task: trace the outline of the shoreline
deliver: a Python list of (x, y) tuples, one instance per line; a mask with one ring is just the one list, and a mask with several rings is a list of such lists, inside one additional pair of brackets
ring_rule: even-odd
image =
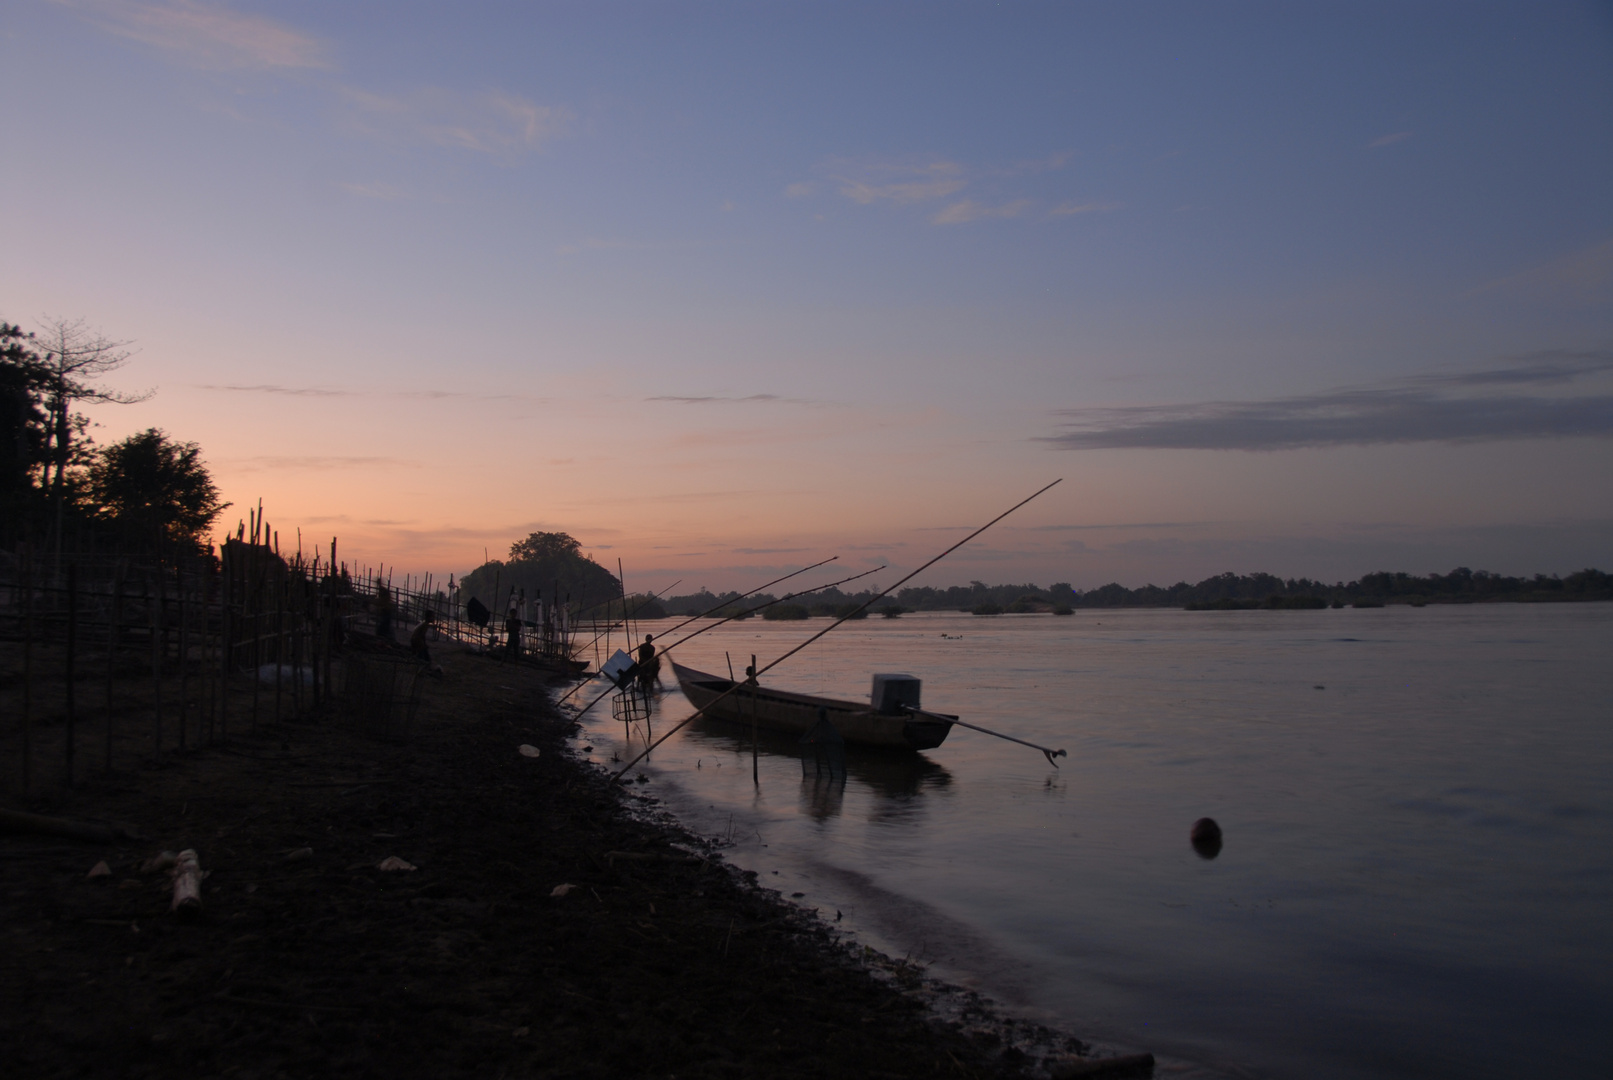
[[(91, 770), (75, 791), (45, 790), (11, 808), (83, 820), (130, 821), (144, 840), (94, 844), (44, 836), (0, 835), (7, 884), (0, 905), (11, 946), (0, 957), (0, 1045), (19, 1076), (190, 1071), (241, 1076), (390, 1075), (1033, 1076), (1090, 1047), (1050, 1029), (1001, 1017), (983, 998), (927, 980), (921, 969), (856, 946), (811, 914), (764, 888), (638, 792), (618, 791), (567, 747), (575, 725), (552, 706), (545, 675), (443, 647), (444, 679), (426, 681), (416, 729), (407, 743), (381, 742), (355, 734), (338, 714), (261, 725), (226, 744), (181, 752), (107, 774)], [(170, 913), (168, 875), (139, 871), (152, 854), (195, 848), (206, 878), (200, 918), (183, 923)], [(419, 869), (384, 873), (376, 864), (392, 855)], [(102, 860), (111, 873), (85, 877)]]

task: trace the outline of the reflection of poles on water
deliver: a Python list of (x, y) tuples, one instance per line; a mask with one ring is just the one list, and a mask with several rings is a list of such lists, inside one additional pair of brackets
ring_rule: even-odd
[[(759, 703), (753, 694), (750, 698), (752, 717), (753, 783), (759, 790), (759, 743), (758, 718)], [(756, 686), (757, 682), (755, 677), (756, 663), (756, 654), (751, 654), (751, 662), (746, 671), (748, 685)], [(824, 710), (820, 710), (820, 721), (825, 718)]]

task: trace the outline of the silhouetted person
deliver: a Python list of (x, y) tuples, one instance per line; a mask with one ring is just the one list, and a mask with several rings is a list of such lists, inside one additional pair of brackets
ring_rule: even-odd
[(422, 620), (412, 633), (409, 644), (410, 650), (418, 659), (429, 664), (431, 659), (428, 643), (428, 635), (435, 618), (434, 613), (428, 610), (424, 614)]
[(505, 620), (506, 648), (507, 656), (511, 659), (516, 659), (520, 657), (521, 637), (521, 622), (517, 610), (512, 608), (507, 615)]
[(646, 634), (644, 642), (638, 647), (638, 680), (641, 691), (648, 695), (653, 685), (659, 685), (660, 660), (653, 644), (653, 635)]
[(377, 636), (389, 641), (393, 640), (392, 623), (395, 608), (390, 591), (386, 585), (378, 582), (373, 607), (375, 618), (375, 631)]

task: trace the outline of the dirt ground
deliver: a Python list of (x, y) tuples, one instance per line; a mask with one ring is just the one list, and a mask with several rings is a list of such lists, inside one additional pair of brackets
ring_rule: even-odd
[[(984, 1016), (943, 1022), (927, 1009), (919, 973), (878, 956), (857, 956), (825, 926), (726, 865), (710, 844), (653, 819), (639, 790), (616, 788), (567, 753), (573, 726), (549, 705), (544, 674), (443, 647), (444, 678), (426, 682), (414, 732), (402, 743), (357, 734), (337, 709), (315, 718), (233, 729), (228, 745), (169, 752), (160, 766), (142, 763), (132, 735), (118, 751), (124, 768), (105, 774), (86, 751), (77, 788), (6, 800), (11, 808), (131, 824), (144, 839), (107, 847), (36, 836), (0, 835), (0, 1057), (6, 1077), (195, 1075), (248, 1077), (307, 1076), (1011, 1076), (1037, 1070), (1050, 1036)], [(186, 923), (169, 913), (169, 875), (138, 870), (157, 851), (195, 848), (207, 876), (202, 917)], [(384, 873), (376, 865), (392, 855), (418, 868)], [(113, 873), (92, 879), (86, 873), (103, 859)]]

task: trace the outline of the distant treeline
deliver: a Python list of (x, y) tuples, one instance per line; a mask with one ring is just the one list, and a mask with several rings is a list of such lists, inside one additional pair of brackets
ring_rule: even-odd
[[(983, 614), (1045, 612), (1064, 614), (1082, 608), (1172, 607), (1196, 609), (1249, 608), (1297, 608), (1356, 605), (1500, 602), (1560, 602), (1613, 600), (1613, 575), (1591, 568), (1565, 576), (1510, 577), (1461, 567), (1443, 575), (1414, 576), (1406, 573), (1378, 572), (1350, 582), (1327, 583), (1304, 578), (1283, 579), (1263, 572), (1244, 576), (1227, 572), (1192, 584), (1180, 582), (1167, 588), (1149, 584), (1132, 590), (1115, 583), (1082, 592), (1063, 582), (1044, 588), (1032, 584), (988, 585), (978, 581), (948, 588), (910, 587), (874, 602), (867, 613), (892, 617), (907, 611), (962, 611)], [(774, 595), (760, 594), (740, 600), (740, 592), (715, 593), (706, 591), (659, 600), (641, 596), (628, 598), (639, 619), (698, 614), (713, 610), (722, 617), (774, 601)], [(849, 594), (830, 589), (765, 609), (761, 617), (805, 618), (842, 615), (870, 600), (872, 592)]]

